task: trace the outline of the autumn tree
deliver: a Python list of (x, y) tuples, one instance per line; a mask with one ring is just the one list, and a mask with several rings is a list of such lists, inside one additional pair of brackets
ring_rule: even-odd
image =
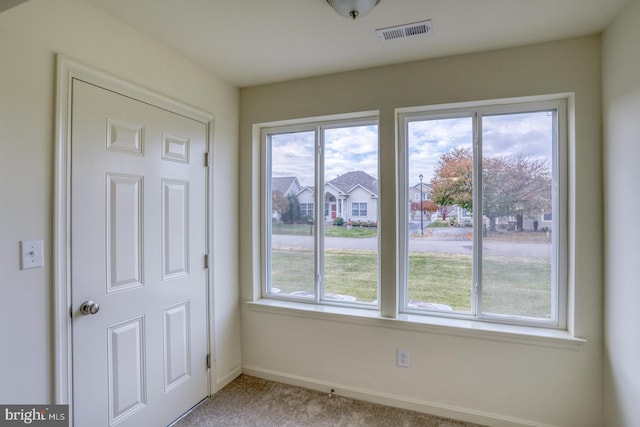
[(412, 212), (416, 212), (421, 211), (423, 216), (426, 213), (431, 213), (436, 212), (438, 211), (438, 207), (436, 204), (429, 200), (422, 200), (422, 203), (416, 202), (412, 202), (411, 205), (411, 210)]
[[(521, 153), (508, 156), (494, 156), (483, 159), (482, 182), (482, 214), (490, 219), (490, 231), (495, 231), (497, 218), (503, 216), (515, 216), (521, 230), (524, 217), (534, 218), (542, 213), (551, 210), (551, 171), (546, 161), (531, 159)], [(456, 205), (471, 211), (473, 207), (472, 174), (473, 168), (473, 155), (470, 148), (457, 148), (443, 154), (436, 167), (432, 181), (432, 200), (444, 208)]]
[(453, 212), (454, 212), (454, 207), (450, 205), (440, 205), (438, 209), (439, 214), (442, 218), (442, 220), (446, 221), (448, 216)]
[(434, 171), (433, 177), (431, 181), (431, 198), (437, 205), (444, 206), (448, 206), (457, 205), (468, 210), (472, 210), (472, 187), (473, 155), (470, 148), (455, 148), (442, 155)]

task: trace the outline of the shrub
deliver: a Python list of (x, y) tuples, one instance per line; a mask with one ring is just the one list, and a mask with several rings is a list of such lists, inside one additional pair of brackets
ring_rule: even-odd
[(333, 221), (333, 225), (336, 226), (343, 226), (344, 224), (344, 219), (341, 217), (336, 217)]

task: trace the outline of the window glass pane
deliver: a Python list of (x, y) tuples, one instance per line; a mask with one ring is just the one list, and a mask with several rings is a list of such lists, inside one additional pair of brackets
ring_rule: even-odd
[(314, 176), (314, 157), (315, 135), (313, 131), (305, 132), (287, 133), (270, 135), (270, 145), (271, 201), (270, 205), (271, 223), (270, 245), (268, 257), (271, 276), (268, 286), (267, 293), (274, 294), (313, 298), (315, 277), (313, 212), (314, 200), (313, 190)]
[(473, 239), (471, 210), (472, 198), (472, 156), (473, 122), (471, 117), (411, 121), (408, 124), (408, 213), (408, 254), (406, 310), (438, 310), (470, 313), (472, 309), (472, 276)]
[(325, 129), (323, 134), (324, 146), (324, 172), (325, 186), (323, 190), (325, 207), (324, 231), (324, 300), (355, 303), (376, 303), (378, 299), (378, 230), (378, 125), (367, 125)]
[(552, 278), (552, 242), (553, 224), (551, 220), (552, 202), (552, 156), (555, 138), (555, 110), (512, 114), (491, 115), (482, 117), (482, 200), (483, 222), (482, 281), (482, 313), (537, 318), (547, 320), (554, 319), (552, 294), (556, 291)]

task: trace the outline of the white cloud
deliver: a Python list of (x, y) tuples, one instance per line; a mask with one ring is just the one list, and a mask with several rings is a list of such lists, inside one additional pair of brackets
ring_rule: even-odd
[(313, 185), (314, 151), (314, 132), (297, 132), (295, 133), (289, 133), (272, 135), (271, 142), (271, 162), (272, 176), (276, 177), (291, 176), (297, 176), (302, 185)]
[[(483, 155), (486, 157), (524, 153), (529, 157), (551, 163), (553, 117), (545, 111), (539, 112), (483, 116)], [(419, 183), (418, 175), (422, 174), (426, 183), (430, 182), (435, 168), (442, 154), (454, 148), (472, 147), (473, 133), (471, 116), (431, 120), (410, 121), (408, 129), (409, 148), (409, 186)], [(375, 177), (378, 177), (378, 125), (353, 126), (325, 129), (324, 142), (325, 166), (325, 181), (330, 180), (349, 171), (361, 170)], [(315, 160), (314, 154), (315, 136), (313, 131), (277, 134), (272, 136), (272, 176), (297, 176), (302, 185), (314, 186)]]
[[(378, 172), (378, 134), (376, 125), (369, 125), (326, 129), (325, 134), (324, 148), (325, 158), (325, 181), (330, 180), (347, 172), (358, 170), (363, 171), (377, 178)], [(272, 176), (296, 176), (302, 185), (309, 186), (314, 186), (314, 154), (315, 136), (313, 131), (272, 135), (271, 139), (272, 151), (271, 149)]]
[[(507, 156), (518, 153), (523, 153), (532, 159), (547, 161), (547, 165), (551, 164), (553, 135), (553, 116), (545, 111), (514, 114), (503, 114), (483, 117), (482, 128), (483, 157), (491, 157), (497, 155), (503, 155)], [(472, 122), (471, 117), (430, 120), (425, 120), (410, 122), (409, 127), (409, 185), (413, 186), (419, 182), (418, 175), (422, 174), (424, 178), (423, 182), (430, 182), (435, 168), (442, 154), (454, 148), (472, 148), (473, 134)]]
[(378, 177), (378, 129), (376, 125), (370, 125), (368, 126), (360, 126), (329, 129), (325, 130), (325, 180), (330, 180), (347, 172), (358, 170), (363, 171), (374, 177)]
[(471, 147), (473, 132), (471, 117), (414, 121), (409, 123), (408, 131), (409, 145), (409, 162), (408, 181), (410, 186), (418, 185), (420, 173), (424, 177), (423, 182), (429, 183), (440, 158), (445, 153), (455, 148)]

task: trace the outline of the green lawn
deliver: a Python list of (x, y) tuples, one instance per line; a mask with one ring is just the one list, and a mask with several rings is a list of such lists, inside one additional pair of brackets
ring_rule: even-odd
[[(483, 263), (483, 297), (484, 311), (505, 314), (543, 318), (550, 313), (550, 294), (549, 287), (551, 274), (549, 261), (508, 257), (486, 257)], [(470, 255), (428, 254), (414, 254), (409, 255), (408, 281), (409, 285), (408, 295), (410, 300), (445, 304), (457, 311), (469, 312), (471, 308), (472, 269)], [(325, 293), (354, 296), (359, 302), (374, 302), (377, 298), (377, 260), (374, 252), (332, 250), (325, 253)], [(302, 290), (313, 291), (313, 256), (311, 251), (289, 251), (273, 250), (272, 255), (272, 286), (280, 289), (283, 294)]]
[(544, 318), (551, 314), (551, 294), (550, 290), (551, 276), (551, 263), (547, 260), (532, 258), (500, 257), (485, 257), (483, 264), (483, 306), (485, 312), (496, 313), (501, 313), (500, 307), (509, 307), (509, 314), (521, 316)]
[(355, 296), (358, 301), (371, 303), (377, 300), (377, 260), (375, 254), (369, 251), (344, 251), (333, 250), (329, 251), (325, 251), (325, 292), (335, 294)]
[(409, 300), (444, 304), (450, 306), (457, 311), (470, 312), (471, 306), (472, 262), (471, 256), (467, 255), (435, 254), (427, 253), (413, 253), (409, 255), (408, 280), (408, 296)]
[[(368, 237), (373, 237), (377, 235), (377, 227), (353, 227), (349, 230), (346, 225), (342, 226), (325, 225), (324, 229), (326, 237), (349, 237), (353, 238)], [(280, 222), (272, 222), (272, 234), (293, 235), (309, 235), (315, 232), (315, 226), (304, 224), (284, 224)]]

